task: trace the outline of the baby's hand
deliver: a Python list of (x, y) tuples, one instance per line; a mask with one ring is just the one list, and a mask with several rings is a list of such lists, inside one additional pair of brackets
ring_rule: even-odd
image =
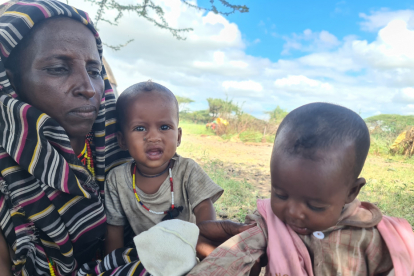
[(238, 223), (228, 220), (211, 220), (209, 221), (204, 221), (197, 224), (200, 230), (200, 235), (201, 235), (210, 240), (219, 244), (223, 243), (230, 238), (234, 236), (255, 226), (256, 226), (256, 223), (250, 224)]
[(223, 221), (211, 220), (203, 221), (197, 224), (200, 230), (200, 234), (197, 246), (197, 255), (201, 260), (208, 256), (216, 247), (230, 238), (246, 230), (255, 226), (257, 224), (248, 224), (236, 223), (232, 221), (228, 220)]

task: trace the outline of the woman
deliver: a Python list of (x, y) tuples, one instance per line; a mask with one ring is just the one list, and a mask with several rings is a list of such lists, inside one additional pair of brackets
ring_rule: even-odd
[[(49, 0), (22, 0), (0, 6), (0, 186), (0, 270), (2, 274), (10, 272), (20, 275), (66, 275), (107, 272), (117, 269), (116, 275), (144, 275), (144, 269), (137, 258), (136, 251), (129, 249), (120, 249), (107, 256), (117, 260), (95, 264), (99, 258), (106, 225), (106, 218), (103, 206), (103, 185), (106, 173), (112, 168), (128, 160), (127, 153), (119, 150), (115, 137), (115, 99), (101, 62), (102, 54), (102, 43), (87, 14), (60, 2)], [(237, 225), (213, 223), (206, 225), (206, 232), (213, 233), (218, 228), (228, 227), (227, 233), (233, 234), (246, 229)], [(91, 261), (95, 263), (85, 265), (79, 270), (80, 265)], [(218, 235), (216, 241), (228, 238)]]
[[(102, 202), (105, 171), (127, 160), (126, 154), (118, 149), (115, 137), (114, 110), (115, 99), (101, 62), (102, 46), (101, 41), (86, 13), (56, 1), (22, 1), (9, 7), (0, 18), (0, 57), (1, 110), (0, 123), (0, 216), (2, 233), (11, 247), (15, 272), (21, 271), (23, 275), (39, 275), (51, 273), (51, 268), (64, 275), (74, 272), (79, 264), (92, 260), (91, 256), (96, 256), (105, 232), (106, 218)], [(2, 250), (1, 254), (7, 258), (7, 251)]]

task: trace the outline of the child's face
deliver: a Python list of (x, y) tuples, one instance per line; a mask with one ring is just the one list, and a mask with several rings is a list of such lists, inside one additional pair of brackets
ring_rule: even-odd
[(321, 151), (320, 155), (323, 159), (319, 161), (315, 161), (296, 156), (290, 156), (282, 152), (274, 151), (271, 164), (271, 181), (272, 185), (271, 194), (271, 204), (274, 214), (285, 223), (289, 225), (295, 232), (302, 235), (306, 235), (316, 231), (321, 231), (337, 224), (339, 218), (344, 205), (353, 201), (358, 194), (361, 187), (365, 184), (365, 180), (361, 178), (355, 181), (352, 176), (352, 170), (354, 162), (354, 154), (349, 154), (353, 149), (346, 150)]
[(174, 155), (181, 141), (182, 130), (178, 126), (177, 110), (174, 102), (165, 95), (156, 91), (142, 93), (132, 99), (133, 102), (128, 105), (128, 109), (126, 113), (126, 122), (124, 122), (122, 133), (118, 132), (118, 140), (122, 149), (127, 149), (136, 162), (140, 170), (144, 173), (155, 174), (167, 164)]

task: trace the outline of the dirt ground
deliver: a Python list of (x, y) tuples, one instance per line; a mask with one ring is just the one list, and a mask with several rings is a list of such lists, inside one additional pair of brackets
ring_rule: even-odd
[[(222, 161), (220, 165), (230, 172), (235, 173), (238, 179), (244, 179), (256, 187), (259, 195), (264, 198), (270, 197), (270, 169), (269, 169), (272, 147), (272, 143), (243, 143), (239, 141), (224, 140), (217, 136), (208, 136), (187, 134), (183, 136), (181, 145), (178, 149), (178, 153), (186, 157), (192, 158), (201, 163), (208, 162), (215, 159)], [(398, 174), (394, 173), (395, 169), (402, 170), (414, 170), (414, 164), (407, 164), (400, 162), (389, 162), (393, 160), (373, 155), (369, 155), (363, 173), (365, 177), (374, 178), (385, 171), (389, 177), (399, 178)]]
[(182, 144), (177, 150), (179, 154), (193, 159), (200, 163), (208, 162), (209, 160), (216, 159), (222, 161), (220, 165), (230, 172), (237, 175), (236, 179), (244, 179), (256, 187), (260, 197), (270, 197), (270, 171), (269, 167), (272, 148), (272, 144), (268, 143), (244, 143), (236, 141), (227, 141), (215, 136), (203, 136), (186, 134), (182, 139)]

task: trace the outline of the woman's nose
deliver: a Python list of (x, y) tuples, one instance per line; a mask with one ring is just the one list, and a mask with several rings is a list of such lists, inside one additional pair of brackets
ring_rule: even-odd
[(88, 73), (84, 67), (83, 70), (79, 70), (75, 79), (76, 83), (77, 81), (76, 87), (73, 93), (77, 96), (82, 96), (86, 98), (87, 99), (89, 99), (95, 96), (96, 92), (95, 88), (92, 82)]

